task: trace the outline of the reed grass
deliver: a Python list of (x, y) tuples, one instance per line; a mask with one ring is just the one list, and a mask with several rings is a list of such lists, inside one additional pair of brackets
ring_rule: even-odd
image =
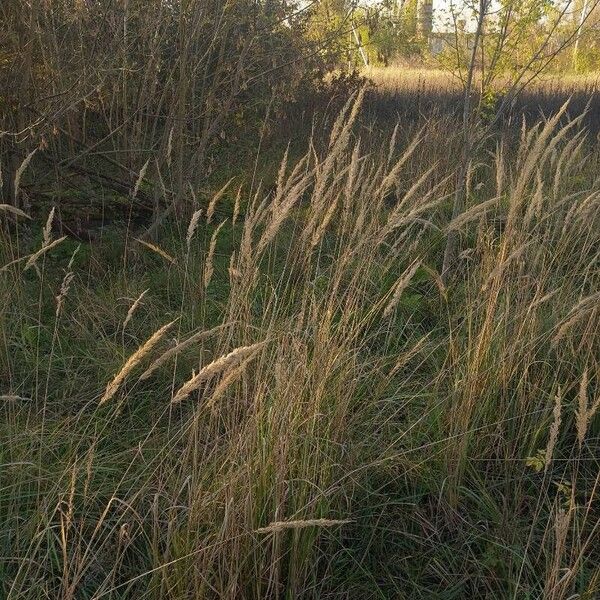
[[(208, 211), (164, 221), (144, 253), (128, 243), (134, 232), (117, 230), (73, 253), (73, 239), (54, 240), (35, 223), (15, 232), (1, 230), (0, 291), (1, 472), (0, 595), (8, 600), (68, 599), (335, 598), (595, 598), (600, 592), (598, 491), (600, 327), (598, 308), (600, 217), (597, 144), (581, 135), (585, 122), (570, 126), (559, 118), (525, 128), (523, 135), (501, 130), (471, 168), (467, 212), (452, 222), (450, 201), (454, 188), (452, 153), (460, 138), (448, 118), (431, 119), (426, 128), (390, 124), (385, 140), (369, 123), (370, 97), (359, 92), (348, 102), (326, 136), (315, 133), (302, 157), (286, 151), (272, 186), (241, 186), (235, 198), (226, 197), (227, 187), (207, 198)], [(461, 251), (456, 278), (445, 286), (440, 277), (444, 237), (449, 228), (460, 233)], [(236, 215), (213, 225), (217, 206)], [(171, 348), (157, 351), (178, 322)], [(23, 261), (38, 266), (38, 273), (20, 268)]]

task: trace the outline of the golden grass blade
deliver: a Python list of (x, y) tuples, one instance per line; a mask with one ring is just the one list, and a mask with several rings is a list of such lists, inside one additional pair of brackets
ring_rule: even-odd
[(173, 404), (179, 403), (200, 387), (201, 384), (215, 376), (237, 366), (248, 357), (255, 355), (260, 348), (267, 342), (260, 342), (252, 345), (239, 347), (228, 354), (221, 357), (215, 360), (203, 368), (180, 388), (172, 399)]
[(331, 519), (312, 519), (310, 520), (276, 521), (267, 526), (255, 530), (255, 533), (266, 534), (271, 533), (275, 533), (291, 529), (301, 529), (309, 527), (330, 527), (347, 524), (354, 521), (350, 519), (333, 520)]
[(112, 381), (108, 384), (104, 393), (98, 405), (102, 405), (109, 401), (115, 394), (125, 379), (131, 372), (153, 349), (160, 341), (177, 320), (174, 320), (159, 329), (143, 344), (130, 356), (122, 368), (114, 377)]
[(133, 239), (150, 250), (156, 253), (166, 260), (172, 264), (175, 264), (176, 262), (175, 258), (173, 257), (157, 245), (145, 241), (138, 238)]
[(20, 209), (14, 206), (6, 204), (0, 204), (0, 212), (9, 212), (17, 216), (29, 219), (33, 218)]
[(64, 236), (47, 244), (43, 246), (35, 253), (29, 257), (23, 271), (26, 271), (33, 266), (34, 266), (38, 258), (44, 254), (64, 241), (68, 237)]
[(389, 316), (398, 303), (402, 294), (421, 265), (421, 260), (416, 260), (412, 264), (400, 277), (394, 288), (394, 291), (390, 300), (384, 311), (383, 316), (385, 318)]
[(20, 182), (23, 174), (30, 162), (33, 157), (37, 151), (37, 148), (25, 157), (25, 158), (21, 164), (18, 168), (15, 175), (14, 184), (14, 199), (17, 200), (20, 186)]
[(123, 323), (122, 327), (123, 331), (132, 318), (135, 312), (140, 304), (142, 300), (149, 290), (149, 288), (141, 293), (133, 303), (130, 307), (128, 311), (125, 319)]
[(145, 372), (140, 376), (139, 380), (142, 381), (148, 379), (156, 370), (169, 361), (169, 360), (193, 345), (207, 339), (216, 333), (232, 324), (230, 323), (226, 323), (215, 327), (209, 330), (197, 332), (175, 346), (169, 349), (151, 364)]

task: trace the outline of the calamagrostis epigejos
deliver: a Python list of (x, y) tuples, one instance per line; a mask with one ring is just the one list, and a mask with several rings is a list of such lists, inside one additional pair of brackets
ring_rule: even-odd
[(274, 533), (289, 529), (298, 529), (310, 527), (329, 527), (346, 524), (353, 521), (349, 519), (338, 520), (326, 519), (312, 519), (308, 520), (295, 520), (274, 522), (265, 527), (255, 530), (256, 533)]
[(266, 342), (260, 342), (252, 345), (239, 347), (228, 354), (220, 357), (201, 369), (199, 373), (193, 376), (180, 388), (172, 399), (172, 403), (179, 403), (200, 387), (203, 382), (210, 379), (214, 376), (240, 364), (244, 360), (258, 351)]
[(37, 148), (27, 155), (21, 164), (18, 168), (15, 174), (14, 185), (14, 196), (15, 200), (18, 198), (20, 185), (20, 181), (23, 174), (37, 150)]
[(121, 369), (107, 386), (104, 394), (99, 403), (101, 405), (105, 403), (113, 397), (124, 380), (131, 372), (152, 350), (159, 342), (176, 321), (174, 320), (159, 329), (142, 345), (132, 354)]
[(209, 330), (197, 332), (168, 350), (153, 362), (143, 374), (138, 378), (142, 381), (148, 379), (158, 368), (167, 363), (170, 359), (191, 346), (200, 342), (208, 338), (219, 331), (230, 325), (230, 323), (224, 323)]
[(0, 204), (0, 211), (9, 212), (17, 216), (23, 217), (29, 219), (31, 219), (31, 217), (23, 211), (11, 205), (5, 204)]
[(384, 318), (389, 316), (398, 303), (403, 292), (406, 288), (422, 262), (417, 260), (402, 274), (395, 286), (391, 299), (385, 309), (383, 314)]
[(123, 323), (122, 327), (123, 331), (132, 318), (136, 310), (140, 304), (142, 300), (149, 290), (149, 288), (142, 292), (132, 304), (129, 309), (127, 313), (126, 317)]

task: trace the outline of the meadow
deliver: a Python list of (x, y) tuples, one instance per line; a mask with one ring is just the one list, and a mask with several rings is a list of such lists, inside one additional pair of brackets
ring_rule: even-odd
[[(399, 75), (391, 71), (369, 74), (376, 82), (330, 104), (300, 133), (248, 152), (219, 169), (199, 197), (190, 192), (190, 214), (173, 213), (146, 236), (142, 223), (117, 218), (82, 241), (61, 228), (58, 210), (47, 204), (35, 220), (5, 204), (0, 209), (10, 223), (0, 232), (0, 523), (0, 595), (8, 600), (89, 600), (238, 598), (593, 599), (600, 596), (600, 453), (600, 152), (595, 135), (594, 83), (533, 87), (495, 131), (469, 169), (466, 212), (452, 219), (451, 206), (462, 139), (456, 118), (457, 88), (440, 74)], [(459, 232), (460, 258), (450, 281), (440, 276), (447, 233)], [(25, 163), (19, 173), (24, 185), (37, 174)], [(130, 198), (149, 188), (140, 172)]]

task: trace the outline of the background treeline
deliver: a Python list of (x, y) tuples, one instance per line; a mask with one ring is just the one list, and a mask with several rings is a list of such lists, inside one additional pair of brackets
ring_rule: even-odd
[[(256, 145), (267, 115), (270, 123), (280, 123), (293, 114), (297, 102), (309, 103), (325, 91), (323, 77), (334, 66), (339, 48), (334, 47), (344, 23), (324, 32), (318, 29), (317, 7), (277, 0), (184, 0), (173, 2), (161, 0), (57, 0), (53, 2), (8, 0), (0, 6), (2, 24), (0, 54), (0, 144), (4, 197), (22, 208), (36, 203), (30, 199), (80, 194), (92, 182), (118, 197), (129, 193), (142, 168), (146, 179), (156, 183), (151, 190), (142, 184), (136, 191), (137, 205), (146, 211), (174, 203), (183, 210), (190, 196), (188, 186), (202, 184), (223, 160), (222, 150)], [(33, 151), (27, 177), (22, 178), (20, 189), (14, 189), (18, 168)]]

